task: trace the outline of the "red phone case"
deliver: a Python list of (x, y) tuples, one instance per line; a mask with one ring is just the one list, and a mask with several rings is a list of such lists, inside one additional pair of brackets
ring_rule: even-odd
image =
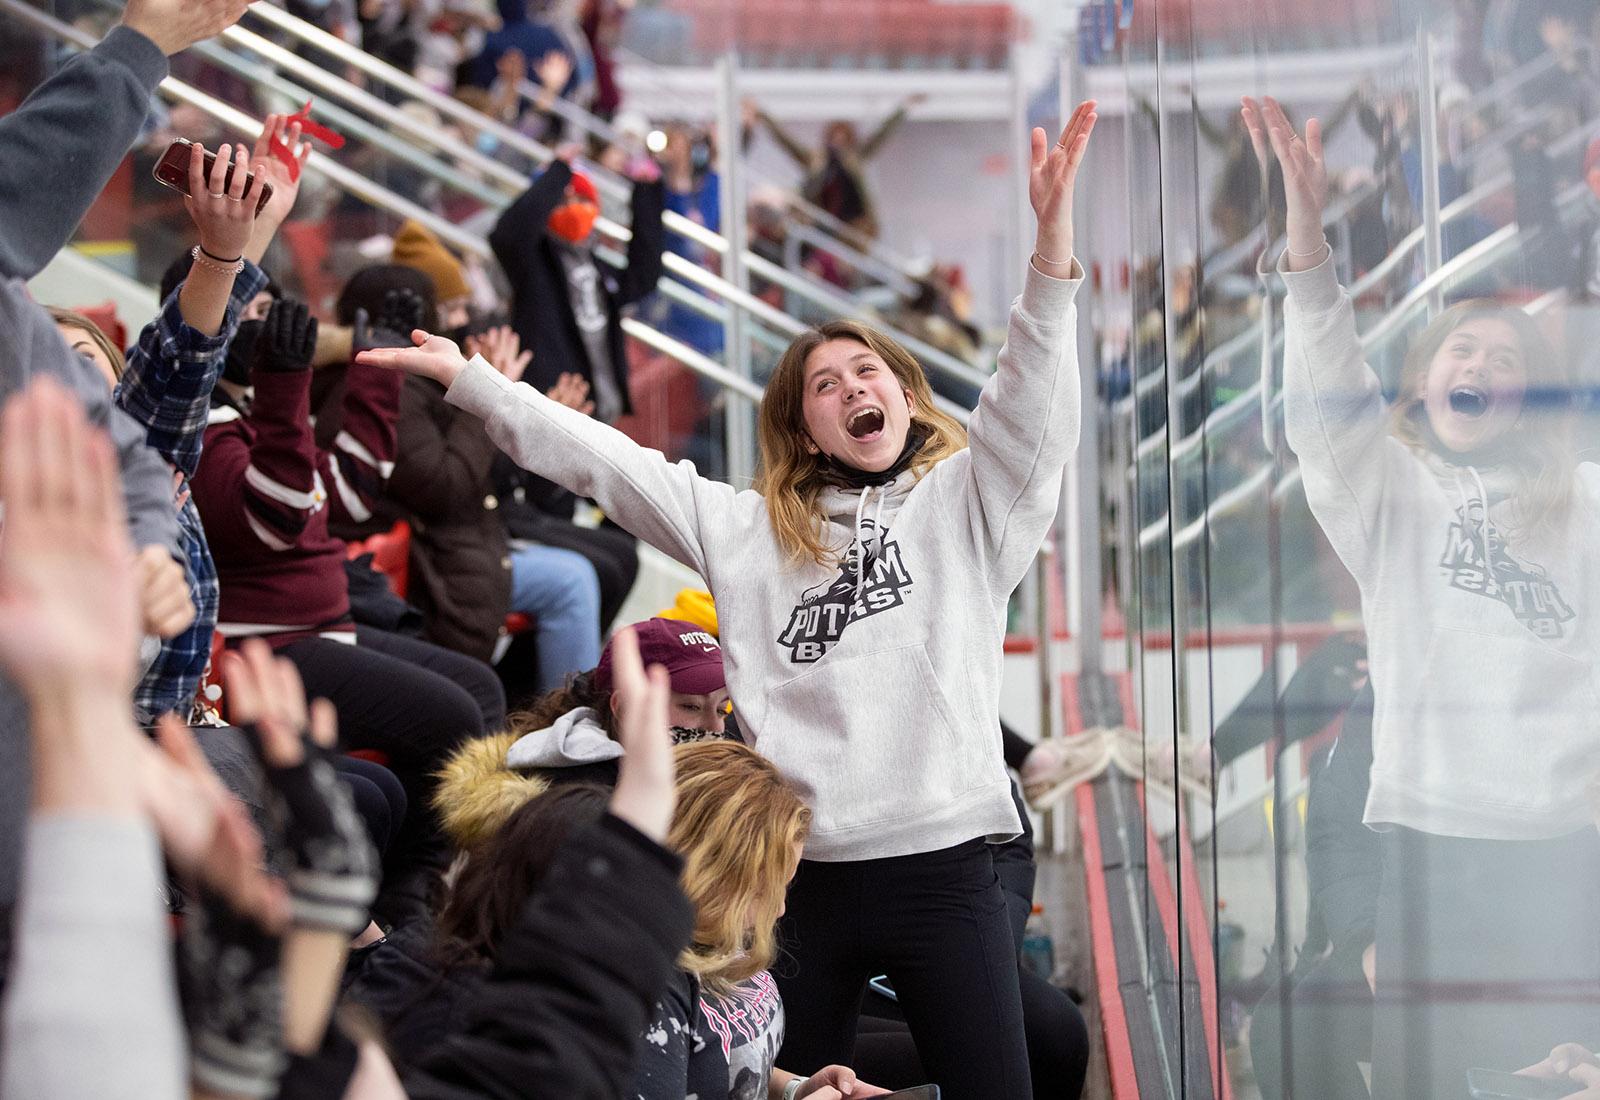
[[(158, 182), (184, 194), (189, 195), (189, 167), (192, 144), (186, 139), (178, 138), (168, 147), (154, 168), (153, 175)], [(262, 180), (256, 211), (258, 216), (272, 195), (272, 185)], [(207, 151), (205, 155), (204, 174), (208, 180), (217, 156), (214, 152)], [(234, 168), (230, 165), (227, 171), (227, 183), (231, 184)], [(246, 187), (250, 184), (247, 178)]]

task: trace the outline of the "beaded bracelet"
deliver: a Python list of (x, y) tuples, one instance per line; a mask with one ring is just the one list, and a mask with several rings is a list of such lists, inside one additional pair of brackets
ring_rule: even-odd
[(242, 255), (231, 260), (226, 260), (215, 256), (207, 251), (201, 245), (195, 245), (191, 251), (191, 258), (194, 264), (206, 267), (220, 273), (236, 276), (244, 270), (244, 260)]
[(1312, 250), (1308, 252), (1299, 252), (1286, 245), (1285, 250), (1289, 256), (1297, 258), (1306, 259), (1320, 255), (1324, 249), (1330, 249), (1331, 247), (1325, 236), (1324, 239)]

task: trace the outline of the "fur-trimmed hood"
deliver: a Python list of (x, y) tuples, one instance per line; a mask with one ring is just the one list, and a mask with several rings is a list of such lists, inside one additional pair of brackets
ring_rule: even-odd
[(465, 742), (448, 760), (438, 774), (439, 783), (432, 800), (447, 836), (461, 848), (470, 848), (490, 836), (521, 806), (547, 789), (550, 782), (540, 774), (513, 770), (506, 765), (507, 753), (520, 736), (517, 732), (501, 732)]

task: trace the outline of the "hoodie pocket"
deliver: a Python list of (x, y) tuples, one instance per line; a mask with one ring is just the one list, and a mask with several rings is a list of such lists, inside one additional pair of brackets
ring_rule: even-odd
[(1417, 681), (1390, 685), (1389, 690), (1409, 694), (1412, 703), (1395, 709), (1400, 720), (1392, 727), (1391, 744), (1380, 749), (1376, 766), (1401, 782), (1422, 787), (1449, 804), (1474, 803), (1542, 812), (1582, 803), (1584, 782), (1593, 771), (1600, 740), (1600, 708), (1592, 685), (1593, 664), (1529, 637), (1442, 627), (1434, 631)]
[(832, 655), (815, 668), (776, 687), (770, 695), (766, 725), (758, 747), (786, 776), (800, 785), (814, 809), (817, 831), (850, 830), (938, 811), (953, 798), (996, 779), (998, 754), (987, 728), (963, 731), (939, 685), (925, 647), (921, 643), (847, 657)]

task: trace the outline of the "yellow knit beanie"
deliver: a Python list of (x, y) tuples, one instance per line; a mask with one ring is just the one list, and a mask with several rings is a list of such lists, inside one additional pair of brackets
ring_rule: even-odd
[(470, 296), (470, 290), (461, 264), (438, 239), (435, 235), (417, 222), (408, 220), (402, 226), (394, 241), (392, 262), (421, 272), (431, 278), (435, 287), (437, 301), (441, 303)]

